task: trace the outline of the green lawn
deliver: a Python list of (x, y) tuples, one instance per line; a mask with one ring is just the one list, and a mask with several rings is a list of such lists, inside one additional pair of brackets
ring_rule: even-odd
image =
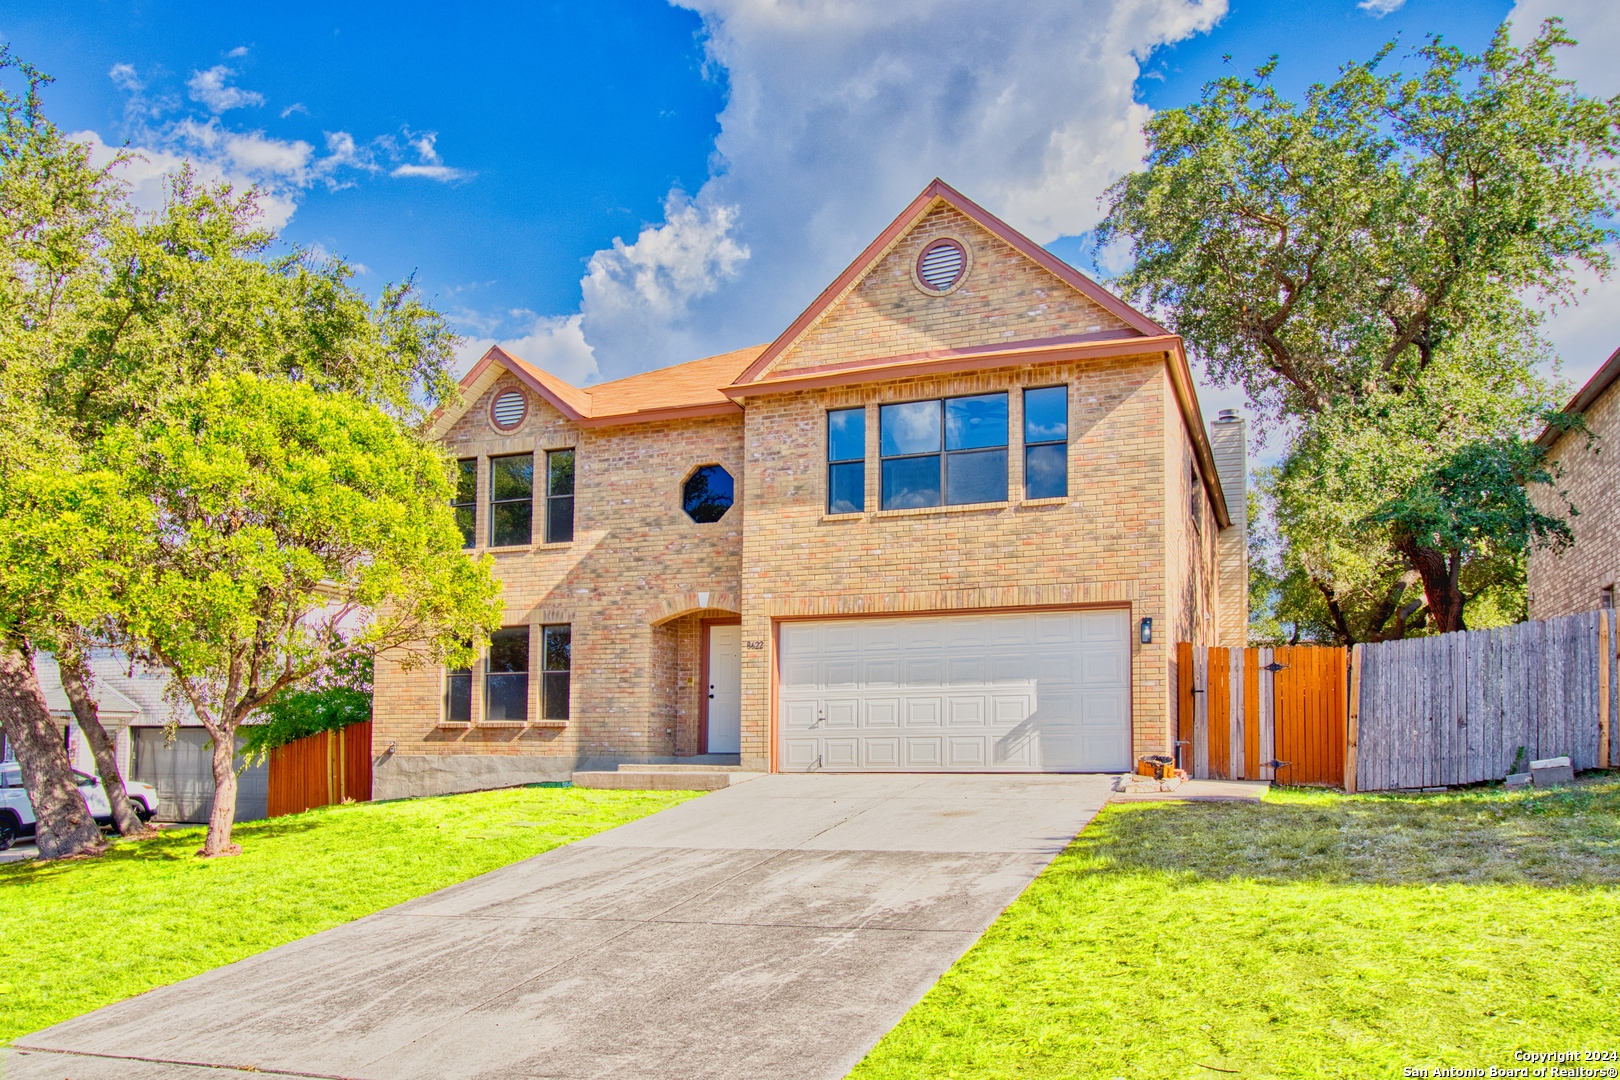
[(1611, 780), (1548, 793), (1473, 792), (1413, 797), (1276, 791), (1263, 803), (1143, 803), (1109, 806), (853, 1072), (852, 1080), (975, 1078), (1400, 1077), (1404, 1066), (1512, 1066), (1514, 1050), (1620, 1049), (1620, 783)]
[(118, 843), (102, 858), (49, 864), (26, 862), (0, 866), (0, 1044), (86, 1011), (245, 957), (674, 805), (696, 793), (521, 788), (418, 800), (346, 805), (237, 826), (235, 833), (245, 852), (239, 857), (204, 861), (194, 857), (204, 835), (200, 828), (166, 830), (158, 839)]

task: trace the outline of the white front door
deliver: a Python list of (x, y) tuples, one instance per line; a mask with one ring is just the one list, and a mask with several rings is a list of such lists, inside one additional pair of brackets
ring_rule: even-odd
[(741, 717), (740, 666), (741, 625), (712, 625), (709, 630), (709, 641), (707, 703), (707, 752), (717, 754), (740, 754), (740, 721)]
[(778, 723), (780, 768), (785, 771), (1119, 771), (1130, 765), (1130, 666), (1129, 611), (1117, 609), (804, 621), (784, 624), (780, 630)]

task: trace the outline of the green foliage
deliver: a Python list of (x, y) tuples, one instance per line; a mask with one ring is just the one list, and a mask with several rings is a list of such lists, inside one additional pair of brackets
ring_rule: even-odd
[(317, 674), (306, 686), (282, 694), (261, 709), (261, 721), (242, 727), (243, 742), (241, 752), (245, 762), (263, 761), (274, 748), (323, 731), (337, 730), (372, 719), (373, 658), (363, 653), (352, 653)]
[[(181, 393), (160, 415), (109, 433), (102, 442), (108, 467), (126, 479), (132, 495), (153, 507), (157, 525), (119, 595), (119, 632), (135, 650), (165, 665), (201, 718), (227, 730), (286, 690), (349, 654), (394, 649), (400, 664), (464, 663), (500, 620), (499, 586), (489, 574), (490, 560), (466, 557), (448, 500), (451, 489), (446, 461), (381, 410), (352, 397), (245, 374), (217, 377)], [(362, 628), (348, 635), (342, 628), (358, 619)]]
[(1164, 803), (1108, 806), (851, 1073), (851, 1080), (951, 1079), (1096, 1080), (1233, 1075), (1250, 1078), (1387, 1077), (1407, 1066), (1513, 1067), (1513, 1052), (1535, 1045), (1601, 1045), (1609, 1036), (1620, 977), (1569, 940), (1611, 941), (1620, 931), (1620, 785), (1612, 781), (1550, 792), (1473, 791), (1426, 797), (1277, 792), (1261, 803)]
[(248, 842), (241, 856), (223, 861), (193, 858), (203, 830), (171, 827), (151, 840), (116, 842), (103, 858), (43, 864), (33, 861), (0, 866), (0, 940), (28, 945), (7, 949), (6, 970), (0, 973), (0, 1047), (25, 1034), (381, 910), (680, 803), (696, 793), (522, 788), (423, 799), (342, 805), (244, 824), (237, 831)]
[[(1560, 537), (1550, 512), (1531, 517), (1523, 486), (1540, 476), (1523, 462), (1527, 439), (1559, 393), (1535, 372), (1548, 353), (1531, 299), (1573, 300), (1575, 268), (1609, 272), (1619, 203), (1614, 158), (1620, 147), (1620, 102), (1583, 97), (1556, 73), (1555, 50), (1572, 42), (1553, 19), (1523, 49), (1511, 46), (1504, 26), (1482, 55), (1471, 57), (1434, 39), (1413, 54), (1416, 74), (1390, 69), (1392, 45), (1366, 63), (1348, 63), (1332, 84), (1312, 86), (1298, 105), (1277, 94), (1268, 64), (1253, 79), (1214, 80), (1195, 106), (1158, 113), (1148, 126), (1149, 168), (1116, 183), (1101, 240), (1129, 239), (1137, 261), (1120, 283), (1139, 301), (1165, 313), (1217, 383), (1243, 386), (1267, 425), (1282, 426), (1290, 440), (1285, 462), (1263, 484), (1270, 560), (1255, 581), (1266, 602), (1256, 633), (1352, 642), (1461, 627), (1465, 603), (1502, 618), (1523, 594), (1524, 551)], [(1489, 523), (1518, 530), (1500, 542), (1431, 547), (1461, 533), (1437, 525), (1443, 519), (1482, 539)], [(1441, 477), (1465, 459), (1474, 461), (1467, 484)]]

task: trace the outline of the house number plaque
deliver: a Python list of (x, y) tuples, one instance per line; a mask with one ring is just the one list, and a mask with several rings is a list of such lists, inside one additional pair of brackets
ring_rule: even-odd
[(765, 646), (764, 639), (752, 639), (743, 641), (744, 648), (748, 650), (763, 650)]

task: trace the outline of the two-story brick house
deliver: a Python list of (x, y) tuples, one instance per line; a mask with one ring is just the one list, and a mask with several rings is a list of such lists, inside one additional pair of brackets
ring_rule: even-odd
[(577, 768), (720, 754), (768, 770), (1124, 770), (1136, 754), (1171, 750), (1174, 641), (1243, 644), (1247, 588), (1243, 533), (1243, 424), (1233, 417), (1205, 430), (1180, 340), (938, 180), (929, 187), (772, 343), (581, 389), (493, 348), (463, 380), (464, 405), (440, 416), (438, 433), (463, 470), (457, 507), (470, 550), (492, 552), (505, 590), (507, 625), (469, 671), (402, 671), (381, 657), (377, 670), (374, 735), (379, 798), (566, 778)]
[(1576, 542), (1567, 551), (1537, 550), (1529, 554), (1527, 570), (1529, 619), (1542, 620), (1591, 610), (1614, 609), (1620, 577), (1620, 456), (1613, 447), (1620, 441), (1620, 350), (1616, 350), (1569, 402), (1563, 411), (1582, 415), (1587, 429), (1565, 432), (1549, 426), (1536, 441), (1546, 452), (1549, 465), (1559, 473), (1556, 491), (1566, 494), (1567, 502), (1551, 489), (1537, 489), (1534, 494), (1548, 512), (1563, 514), (1571, 502), (1579, 513), (1568, 520)]

